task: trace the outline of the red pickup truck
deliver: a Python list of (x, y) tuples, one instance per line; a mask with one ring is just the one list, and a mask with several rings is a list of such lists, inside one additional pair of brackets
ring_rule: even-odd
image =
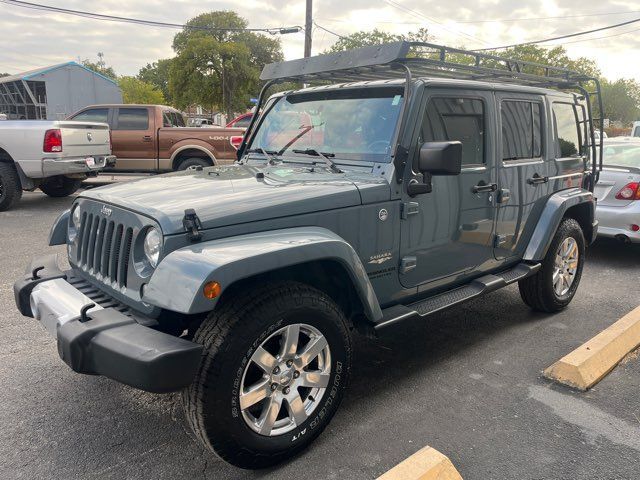
[(85, 107), (68, 118), (80, 121), (102, 122), (110, 125), (112, 139), (112, 152), (117, 158), (115, 166), (104, 170), (126, 172), (162, 172), (185, 169), (191, 166), (203, 166), (229, 164), (235, 161), (237, 148), (241, 142), (245, 128), (186, 128), (184, 118), (178, 110), (167, 106), (157, 105), (114, 105), (94, 105)]

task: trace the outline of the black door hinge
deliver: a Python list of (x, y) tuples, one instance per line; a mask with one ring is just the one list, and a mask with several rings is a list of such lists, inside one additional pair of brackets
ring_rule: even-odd
[(185, 231), (187, 231), (190, 240), (194, 242), (199, 241), (202, 237), (200, 230), (202, 226), (201, 222), (196, 213), (194, 209), (186, 209), (184, 213), (183, 224)]

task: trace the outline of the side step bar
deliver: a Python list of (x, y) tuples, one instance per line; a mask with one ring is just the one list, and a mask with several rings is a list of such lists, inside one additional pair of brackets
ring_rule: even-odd
[(379, 330), (395, 324), (403, 320), (419, 317), (423, 318), (433, 314), (509, 285), (534, 274), (540, 269), (541, 264), (520, 263), (513, 268), (498, 274), (490, 274), (479, 278), (464, 286), (428, 298), (408, 305), (396, 305), (383, 310), (383, 319), (374, 328)]

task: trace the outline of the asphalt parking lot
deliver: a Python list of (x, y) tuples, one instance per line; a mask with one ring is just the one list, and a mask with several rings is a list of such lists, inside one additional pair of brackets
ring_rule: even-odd
[(26, 193), (16, 210), (0, 213), (0, 401), (0, 479), (143, 478), (195, 478), (228, 479), (260, 478), (333, 479), (373, 479), (427, 444), (447, 455), (465, 479), (638, 479), (640, 463), (640, 359), (631, 355), (590, 392), (580, 393), (555, 385), (540, 376), (542, 370), (640, 304), (640, 246), (622, 245), (612, 241), (598, 241), (590, 250), (581, 286), (570, 308), (554, 316), (532, 313), (521, 301), (516, 287), (511, 287), (431, 318), (428, 323), (406, 324), (377, 342), (358, 341), (352, 383), (341, 409), (321, 438), (299, 457), (275, 469), (251, 473), (228, 466), (196, 443), (182, 416), (179, 395), (152, 395), (132, 389), (103, 378), (76, 375), (59, 360), (55, 343), (34, 320), (23, 318), (15, 309), (12, 285), (32, 256), (45, 252), (49, 227), (57, 215), (71, 204), (71, 199), (53, 199), (39, 193)]

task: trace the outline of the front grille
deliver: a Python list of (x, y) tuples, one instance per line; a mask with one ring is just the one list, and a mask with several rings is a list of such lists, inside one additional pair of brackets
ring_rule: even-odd
[(103, 281), (120, 288), (127, 287), (127, 277), (133, 237), (133, 229), (125, 225), (89, 212), (84, 211), (82, 215), (80, 228), (78, 234), (78, 245), (76, 257), (78, 266)]

